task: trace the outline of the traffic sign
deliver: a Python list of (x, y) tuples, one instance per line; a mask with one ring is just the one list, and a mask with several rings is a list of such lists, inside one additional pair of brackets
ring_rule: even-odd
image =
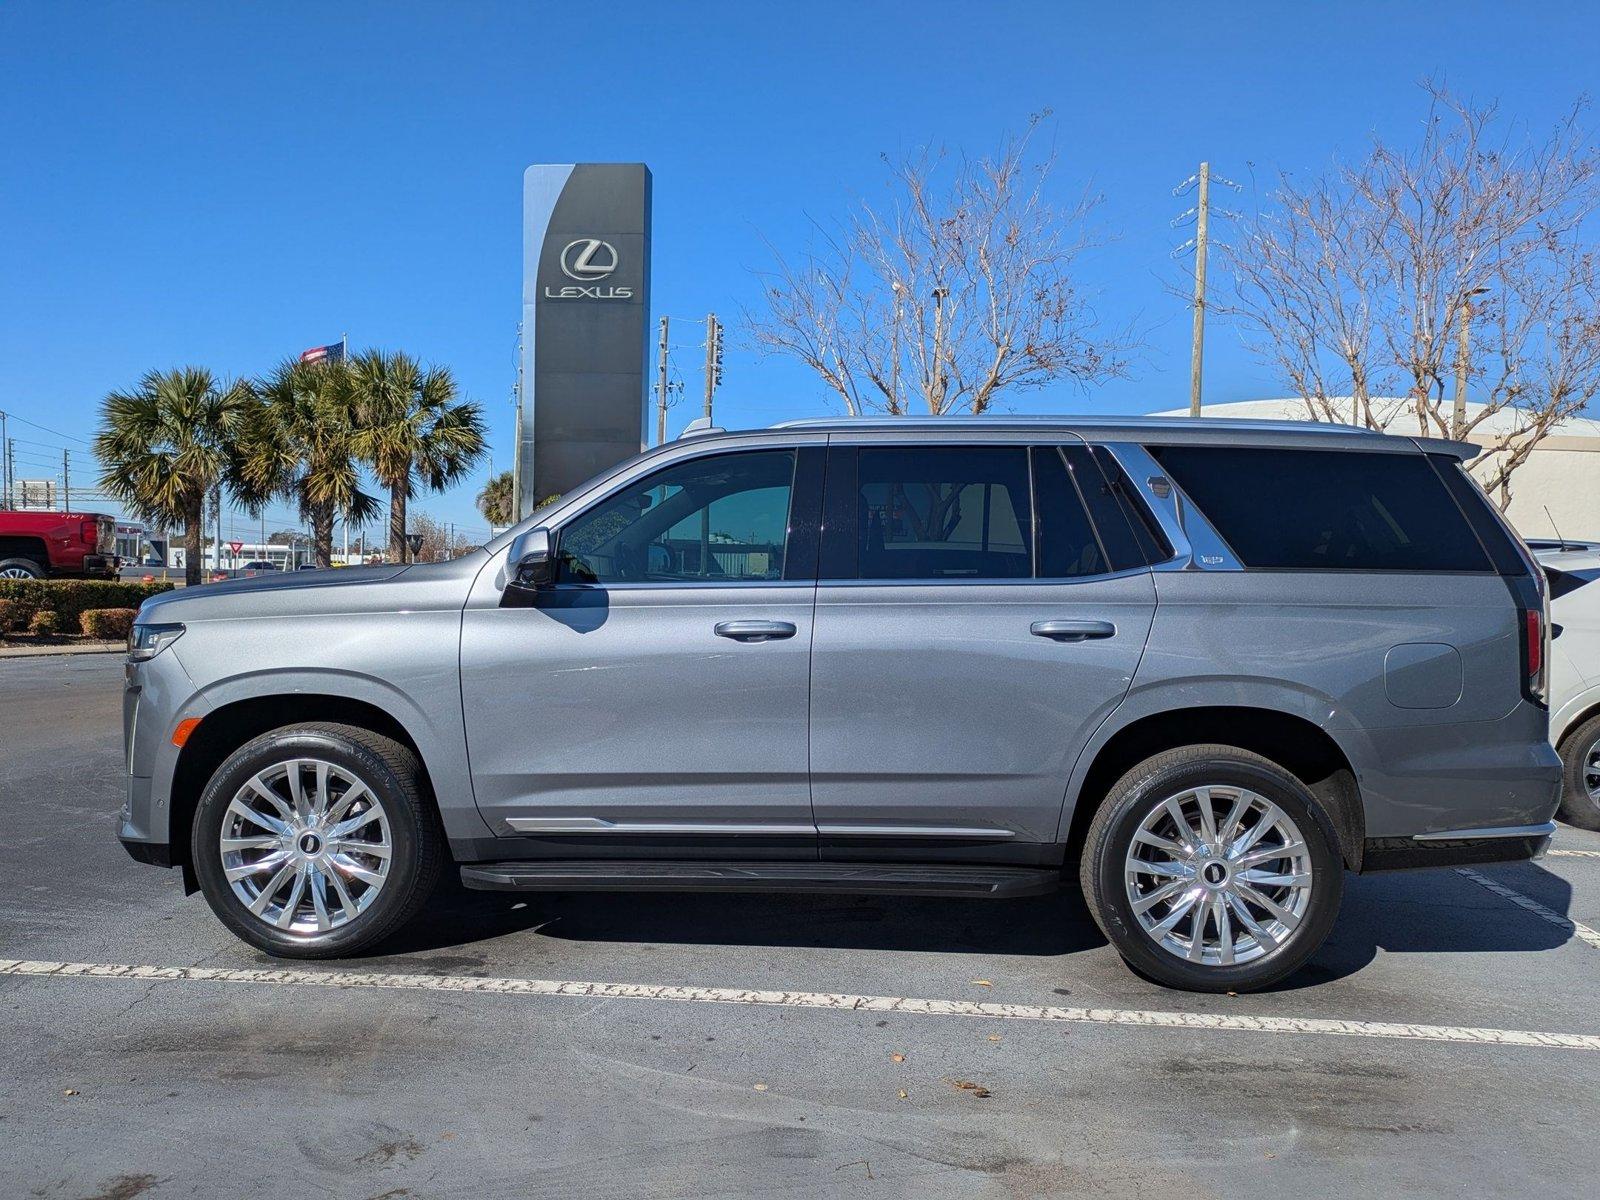
[(424, 542), (424, 535), (417, 533), (407, 533), (406, 539), (413, 556), (419, 552)]
[(242, 549), (244, 543), (241, 541), (229, 541), (228, 545), (232, 553), (237, 556)]

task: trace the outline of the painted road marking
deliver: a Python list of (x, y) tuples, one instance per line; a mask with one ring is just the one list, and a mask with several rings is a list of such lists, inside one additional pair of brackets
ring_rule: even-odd
[(1552, 849), (1546, 852), (1548, 856), (1563, 857), (1600, 858), (1600, 850), (1564, 849)]
[(119, 979), (145, 982), (237, 983), (353, 989), (359, 988), (482, 993), (499, 995), (634, 999), (826, 1009), (925, 1016), (945, 1016), (1211, 1031), (1383, 1038), (1481, 1045), (1600, 1051), (1600, 1035), (1314, 1018), (1234, 1015), (1146, 1010), (1100, 1009), (790, 991), (507, 978), (318, 971), (244, 969), (0, 960), (0, 976), (64, 979)]
[(1564, 929), (1592, 948), (1600, 949), (1600, 931), (1572, 919), (1470, 868), (1456, 868), (1457, 872), (1493, 893), (1512, 902), (1547, 921)]

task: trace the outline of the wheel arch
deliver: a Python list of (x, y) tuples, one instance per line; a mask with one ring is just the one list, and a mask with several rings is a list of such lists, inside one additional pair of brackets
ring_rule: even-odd
[(1329, 732), (1303, 716), (1280, 709), (1247, 705), (1208, 705), (1152, 711), (1120, 727), (1095, 749), (1071, 801), (1065, 837), (1069, 858), (1080, 851), (1094, 815), (1116, 781), (1131, 768), (1152, 755), (1186, 745), (1210, 743), (1234, 746), (1260, 755), (1280, 765), (1300, 779), (1326, 808), (1338, 834), (1342, 858), (1351, 870), (1360, 870), (1365, 828), (1365, 813), (1356, 772), (1347, 753)]
[(170, 790), (168, 839), (174, 864), (182, 867), (186, 893), (199, 889), (190, 855), (190, 831), (201, 794), (219, 766), (239, 747), (261, 734), (286, 726), (322, 722), (356, 726), (389, 738), (406, 747), (418, 758), (424, 795), (437, 813), (439, 805), (427, 762), (410, 730), (389, 712), (368, 701), (347, 696), (312, 693), (279, 693), (239, 699), (209, 711), (181, 748), (174, 768)]

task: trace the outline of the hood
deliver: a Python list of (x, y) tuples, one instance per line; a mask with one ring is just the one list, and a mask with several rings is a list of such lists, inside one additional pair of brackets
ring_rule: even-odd
[(273, 573), (176, 589), (147, 599), (140, 608), (140, 622), (180, 622), (237, 618), (282, 617), (312, 614), (392, 611), (400, 608), (429, 609), (464, 605), (469, 586), (487, 557), (480, 551), (449, 562), (430, 564), (400, 564)]

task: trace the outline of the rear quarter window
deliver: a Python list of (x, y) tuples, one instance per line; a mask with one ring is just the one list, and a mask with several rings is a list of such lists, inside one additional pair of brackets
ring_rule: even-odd
[(1150, 453), (1231, 546), (1245, 567), (1273, 569), (1435, 572), (1485, 572), (1492, 569), (1487, 554), (1443, 482), (1423, 454), (1206, 446), (1151, 446)]

